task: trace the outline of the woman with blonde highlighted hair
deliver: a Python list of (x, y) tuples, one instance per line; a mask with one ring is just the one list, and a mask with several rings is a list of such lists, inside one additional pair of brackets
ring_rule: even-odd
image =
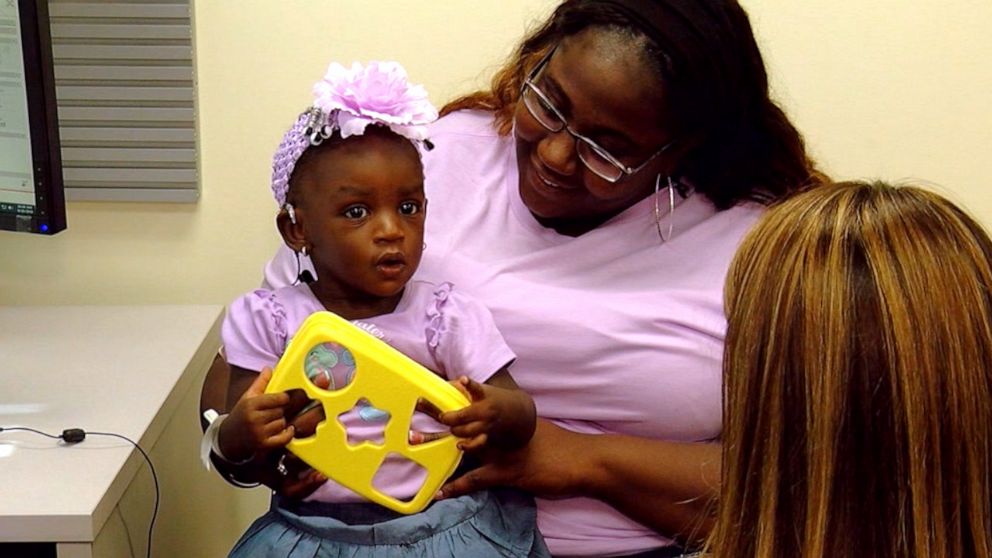
[(975, 221), (948, 200), (916, 187), (895, 187), (880, 183), (845, 183), (814, 189), (776, 206), (748, 233), (730, 268), (725, 298), (729, 325), (724, 362), (724, 412), (722, 490), (711, 549), (717, 557), (916, 557), (923, 558), (992, 556), (992, 511), (990, 507), (992, 452), (992, 241)]

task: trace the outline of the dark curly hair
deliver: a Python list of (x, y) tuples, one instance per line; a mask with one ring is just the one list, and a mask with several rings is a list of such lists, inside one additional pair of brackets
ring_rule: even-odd
[(803, 138), (777, 104), (769, 98), (767, 74), (747, 16), (742, 7), (734, 0), (565, 0), (550, 18), (527, 36), (507, 62), (493, 76), (490, 89), (465, 95), (448, 103), (441, 111), (442, 115), (463, 109), (479, 109), (494, 112), (496, 130), (503, 136), (510, 133), (514, 111), (524, 78), (543, 55), (565, 38), (593, 27), (638, 38), (651, 68), (664, 85), (677, 137), (688, 145), (676, 170), (719, 209), (726, 209), (746, 200), (768, 204), (826, 180), (807, 155)]

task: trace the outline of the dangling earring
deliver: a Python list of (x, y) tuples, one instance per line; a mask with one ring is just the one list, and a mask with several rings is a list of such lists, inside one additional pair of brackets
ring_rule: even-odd
[(308, 254), (308, 249), (305, 244), (300, 251), (295, 252), (297, 264), (297, 278), (294, 284), (298, 284), (302, 283), (307, 284), (313, 283), (315, 280), (311, 272), (307, 269), (303, 269), (301, 259), (301, 253), (305, 258)]
[(660, 178), (660, 174), (656, 175), (654, 214), (657, 232), (662, 242), (667, 242), (671, 237), (673, 232), (674, 218), (674, 206), (675, 187), (673, 182), (671, 176), (667, 176), (667, 187), (669, 200), (668, 225), (668, 233), (667, 237), (662, 234), (661, 219), (659, 202)]

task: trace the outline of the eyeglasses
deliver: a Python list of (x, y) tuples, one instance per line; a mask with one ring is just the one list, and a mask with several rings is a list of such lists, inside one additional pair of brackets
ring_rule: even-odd
[(565, 130), (576, 140), (576, 150), (579, 158), (586, 168), (601, 178), (611, 183), (615, 183), (625, 176), (635, 174), (644, 168), (654, 159), (673, 145), (674, 141), (668, 142), (641, 164), (635, 167), (628, 167), (593, 140), (574, 131), (567, 122), (564, 116), (543, 91), (536, 84), (537, 78), (547, 64), (554, 52), (553, 48), (537, 65), (525, 80), (521, 92), (521, 98), (530, 115), (548, 131), (555, 133)]

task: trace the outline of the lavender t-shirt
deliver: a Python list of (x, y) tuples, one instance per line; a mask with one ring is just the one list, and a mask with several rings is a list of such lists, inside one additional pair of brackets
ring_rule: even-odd
[[(657, 232), (654, 196), (649, 196), (594, 230), (577, 237), (564, 236), (540, 225), (519, 198), (516, 156), (512, 137), (497, 136), (488, 113), (464, 111), (443, 117), (430, 130), (435, 149), (424, 155), (428, 207), (425, 257), (418, 277), (452, 282), (487, 304), (507, 342), (517, 355), (512, 372), (517, 383), (534, 397), (539, 415), (573, 431), (592, 434), (616, 433), (674, 441), (708, 441), (721, 433), (721, 365), (726, 323), (722, 303), (723, 284), (729, 263), (741, 239), (762, 212), (759, 206), (745, 205), (718, 212), (701, 194), (678, 199), (670, 217), (668, 196), (663, 192), (658, 204), (664, 236), (671, 218), (673, 235), (662, 243)], [(553, 554), (578, 556), (625, 554), (669, 544), (669, 540), (601, 502), (587, 497), (558, 500), (538, 500), (538, 525)], [(295, 276), (296, 261), (291, 252), (282, 249), (265, 269), (269, 284), (281, 284)]]
[[(408, 283), (395, 312), (352, 322), (441, 376), (450, 379), (464, 375), (483, 383), (515, 358), (494, 323), (490, 313), (484, 306), (454, 289), (450, 283), (437, 284), (416, 280)], [(228, 362), (233, 365), (256, 371), (276, 365), (292, 335), (309, 315), (325, 309), (305, 283), (272, 290), (260, 289), (239, 298), (232, 303), (222, 326), (222, 337)], [(376, 477), (376, 487), (401, 500), (412, 497), (420, 487), (422, 479), (418, 472), (419, 466), (405, 460), (387, 458)], [(389, 417), (373, 407), (363, 406), (341, 416), (340, 420), (354, 441), (375, 440), (382, 432)], [(307, 499), (328, 502), (357, 502), (365, 499), (334, 481), (328, 481)], [(412, 429), (425, 432), (442, 431), (443, 427), (425, 415), (416, 413), (412, 422)], [(348, 354), (332, 354), (334, 369), (346, 368)], [(336, 375), (337, 387), (343, 387), (342, 377)]]

